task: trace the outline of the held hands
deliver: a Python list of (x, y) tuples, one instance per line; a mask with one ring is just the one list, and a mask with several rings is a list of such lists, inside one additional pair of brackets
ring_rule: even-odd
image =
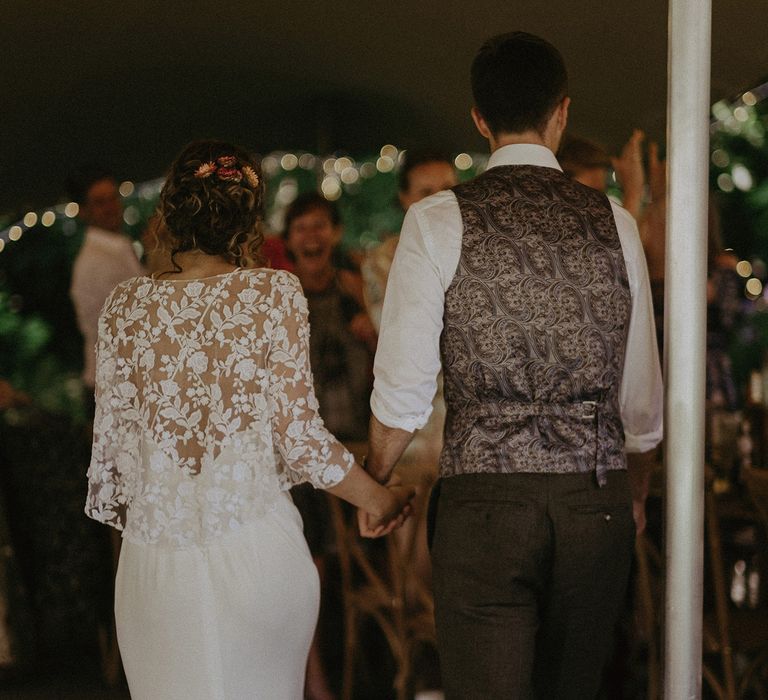
[(357, 510), (358, 525), (361, 536), (373, 538), (380, 537), (388, 534), (402, 525), (412, 512), (411, 502), (415, 494), (415, 488), (403, 486), (399, 478), (393, 476), (385, 486), (388, 493), (386, 509), (378, 516), (368, 513), (361, 509)]

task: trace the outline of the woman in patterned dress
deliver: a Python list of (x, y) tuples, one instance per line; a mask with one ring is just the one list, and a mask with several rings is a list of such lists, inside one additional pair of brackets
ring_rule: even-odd
[(244, 261), (257, 255), (263, 186), (256, 162), (240, 148), (209, 140), (188, 145), (173, 164), (161, 195), (160, 212), (171, 243), (173, 270), (150, 277), (136, 277), (117, 286), (103, 308), (99, 330), (94, 438), (86, 513), (122, 531), (123, 543), (116, 582), (115, 603), (118, 639), (133, 700), (242, 700), (255, 698), (297, 700), (302, 697), (304, 670), (318, 610), (318, 577), (301, 532), (301, 522), (287, 491), (293, 484), (307, 482), (336, 494), (376, 516), (368, 535), (380, 535), (399, 525), (408, 512), (411, 491), (395, 485), (385, 489), (370, 478), (322, 424), (312, 386), (306, 302), (296, 277), (284, 271), (240, 268)]

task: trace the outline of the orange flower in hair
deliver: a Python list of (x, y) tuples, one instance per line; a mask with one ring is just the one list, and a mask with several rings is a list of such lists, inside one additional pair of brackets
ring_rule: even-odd
[(195, 177), (202, 178), (206, 178), (215, 173), (216, 171), (216, 165), (212, 162), (207, 162), (201, 164), (194, 173)]
[(259, 183), (259, 178), (253, 168), (247, 165), (242, 167), (242, 173), (249, 185), (253, 188), (258, 187)]
[(195, 171), (195, 177), (203, 179), (215, 175), (219, 181), (240, 182), (244, 177), (251, 187), (256, 188), (259, 183), (259, 178), (254, 169), (246, 165), (241, 168), (237, 168), (237, 160), (235, 156), (228, 155), (218, 157), (215, 162), (211, 161), (202, 163)]

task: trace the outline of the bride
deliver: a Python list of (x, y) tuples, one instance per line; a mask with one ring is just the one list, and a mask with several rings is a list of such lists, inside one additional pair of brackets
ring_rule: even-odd
[(307, 305), (296, 277), (284, 271), (244, 268), (248, 260), (257, 259), (262, 239), (259, 228), (264, 190), (257, 163), (245, 151), (223, 142), (207, 141), (189, 144), (174, 162), (160, 196), (160, 222), (172, 247), (170, 271), (121, 283), (106, 301), (99, 324), (95, 422), (86, 514), (121, 531), (123, 542), (114, 590), (118, 640), (133, 700), (300, 700), (306, 660), (317, 617), (319, 598), (317, 574), (303, 537), (300, 519), (287, 491), (292, 485), (307, 481), (371, 513), (368, 534), (381, 535), (398, 526), (409, 513), (412, 491), (395, 484), (386, 489), (369, 477), (325, 427), (318, 415), (309, 363)]

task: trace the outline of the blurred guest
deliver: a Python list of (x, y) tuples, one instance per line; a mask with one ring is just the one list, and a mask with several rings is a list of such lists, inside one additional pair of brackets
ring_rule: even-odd
[[(308, 303), (310, 334), (310, 362), (320, 414), (329, 430), (341, 440), (362, 442), (367, 436), (369, 410), (368, 401), (372, 383), (371, 364), (376, 342), (376, 333), (364, 309), (362, 281), (358, 272), (340, 267), (338, 245), (342, 236), (341, 218), (337, 206), (315, 192), (299, 195), (286, 212), (283, 239), (287, 256), (300, 282)], [(300, 486), (292, 489), (293, 499), (302, 516), (305, 535), (323, 584), (325, 584), (325, 558), (334, 546), (327, 503), (324, 496), (313, 489)], [(312, 642), (307, 665), (306, 696), (312, 700), (329, 700), (333, 698), (322, 662), (318, 638)]]
[(341, 219), (336, 205), (315, 192), (298, 196), (286, 213), (284, 237), (286, 248), (309, 304), (310, 344), (310, 358), (321, 415), (328, 429), (342, 440), (357, 441), (366, 439), (369, 411), (368, 402), (372, 381), (371, 368), (372, 356), (376, 343), (376, 333), (365, 311), (360, 275), (352, 270), (340, 269), (335, 265), (334, 252), (342, 237)]
[[(623, 149), (621, 159), (612, 159), (606, 149), (597, 143), (581, 137), (568, 136), (558, 151), (557, 158), (565, 173), (577, 181), (601, 192), (606, 192), (611, 166), (615, 169), (617, 178), (622, 185), (626, 208), (636, 219), (646, 258), (652, 294), (659, 350), (661, 350), (661, 336), (663, 324), (663, 292), (666, 207), (664, 164), (658, 159), (658, 144), (651, 142), (648, 147), (648, 167), (647, 176), (643, 165), (642, 142), (644, 133), (636, 129)], [(648, 202), (641, 212), (641, 207), (646, 181), (648, 186)]]
[[(398, 175), (398, 200), (404, 212), (413, 204), (437, 192), (448, 189), (457, 184), (456, 174), (450, 158), (447, 154), (434, 150), (406, 150)], [(377, 332), (380, 326), (382, 308), (388, 275), (395, 253), (399, 237), (394, 235), (387, 238), (367, 254), (362, 264), (361, 269), (363, 275), (366, 307)]]
[(565, 174), (583, 184), (599, 191), (606, 191), (611, 161), (608, 151), (601, 145), (589, 139), (572, 135), (568, 135), (558, 151), (557, 158)]
[(70, 198), (79, 205), (79, 216), (87, 225), (84, 242), (74, 263), (70, 293), (76, 312), (79, 327), (84, 339), (83, 361), (84, 367), (82, 378), (87, 390), (92, 394), (95, 384), (95, 352), (98, 318), (105, 300), (116, 285), (130, 278), (144, 274), (144, 270), (137, 257), (129, 238), (122, 233), (123, 209), (117, 183), (111, 171), (100, 164), (88, 164), (82, 166), (71, 174), (66, 183)]
[[(84, 241), (73, 266), (70, 294), (75, 310), (80, 331), (84, 339), (82, 380), (84, 385), (84, 397), (88, 413), (92, 418), (95, 408), (96, 354), (95, 350), (98, 336), (98, 319), (105, 302), (112, 290), (121, 282), (144, 274), (145, 270), (139, 262), (131, 241), (122, 231), (123, 209), (117, 182), (112, 172), (102, 164), (85, 164), (70, 174), (66, 184), (70, 198), (79, 205), (79, 216), (87, 225)], [(99, 631), (103, 676), (110, 686), (119, 681), (121, 665), (113, 620), (102, 620)], [(104, 557), (111, 556), (116, 569), (120, 547), (120, 539), (116, 531), (99, 534), (104, 540)]]
[(642, 162), (642, 142), (645, 134), (637, 128), (623, 148), (620, 156), (616, 158), (610, 156), (606, 149), (599, 144), (582, 137), (569, 136), (558, 151), (558, 160), (565, 173), (580, 183), (602, 192), (607, 191), (611, 167), (615, 172), (617, 180), (622, 190), (622, 205), (635, 219), (639, 218), (643, 201), (645, 185), (645, 174)]

